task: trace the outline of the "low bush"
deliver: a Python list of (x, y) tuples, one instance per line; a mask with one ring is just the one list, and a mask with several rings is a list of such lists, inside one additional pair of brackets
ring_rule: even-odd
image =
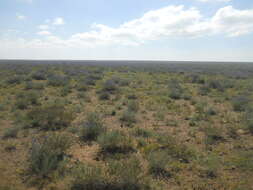
[(137, 119), (136, 121), (136, 117), (135, 115), (136, 113), (132, 111), (126, 110), (126, 112), (125, 110), (120, 118), (120, 121), (124, 124), (128, 125), (126, 126), (132, 126), (135, 122), (136, 124)]
[(50, 75), (47, 80), (48, 80), (48, 85), (51, 86), (55, 87), (64, 86), (68, 85), (69, 79), (67, 77), (59, 75)]
[(40, 139), (33, 140), (31, 149), (29, 157), (29, 173), (36, 176), (40, 179), (42, 179), (49, 178), (53, 171), (57, 170), (57, 169), (63, 160), (64, 160), (65, 152), (71, 145), (71, 140), (68, 136), (64, 135), (56, 134), (52, 134), (47, 136)]
[(28, 112), (25, 119), (25, 127), (40, 128), (38, 129), (47, 130), (56, 130), (67, 127), (69, 126), (74, 118), (74, 116), (73, 112), (69, 111), (66, 110), (64, 106), (59, 104), (59, 105), (55, 103), (55, 104), (36, 107), (35, 107), (28, 111)]
[(16, 138), (19, 130), (17, 127), (12, 127), (10, 128), (9, 128), (5, 130), (3, 135), (3, 139), (14, 138)]
[(102, 155), (103, 154), (105, 155), (110, 154), (126, 154), (134, 151), (135, 149), (135, 147), (133, 143), (133, 139), (124, 133), (119, 131), (110, 131), (112, 132), (107, 132), (103, 134), (98, 137), (98, 142), (101, 148)]
[(147, 138), (154, 136), (153, 135), (152, 131), (145, 129), (141, 128), (137, 127), (139, 128), (135, 128), (133, 132), (133, 136), (134, 135), (138, 137), (142, 137)]
[(166, 178), (171, 177), (171, 173), (167, 170), (167, 167), (171, 160), (170, 156), (168, 155), (167, 151), (161, 150), (156, 150), (158, 151), (153, 151), (148, 155), (149, 167), (149, 171), (153, 176), (161, 178)]
[(232, 104), (234, 111), (239, 111), (237, 112), (245, 111), (249, 105), (249, 104), (251, 101), (249, 97), (244, 95), (239, 95), (241, 96), (237, 96), (233, 98), (232, 99)]
[(90, 113), (87, 117), (86, 121), (82, 124), (81, 123), (80, 132), (80, 138), (84, 141), (93, 141), (98, 139), (96, 138), (106, 130), (102, 123), (102, 121), (98, 114), (96, 113)]
[(74, 172), (75, 177), (73, 181), (71, 186), (71, 190), (109, 190), (110, 188), (110, 183), (103, 169), (96, 166), (82, 164), (77, 167)]
[(137, 101), (133, 100), (131, 101), (129, 101), (128, 104), (127, 108), (129, 112), (138, 112), (139, 108), (139, 105)]
[(180, 84), (178, 80), (174, 79), (172, 79), (169, 83), (169, 97), (173, 99), (181, 99), (183, 94), (183, 89)]
[(225, 140), (223, 136), (222, 137), (222, 133), (221, 129), (220, 129), (216, 127), (206, 127), (205, 129), (204, 127), (204, 131), (206, 136), (205, 142), (207, 145), (211, 145), (216, 144)]

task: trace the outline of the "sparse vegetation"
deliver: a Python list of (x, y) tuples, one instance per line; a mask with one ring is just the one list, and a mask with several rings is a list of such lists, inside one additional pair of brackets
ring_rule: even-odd
[(0, 188), (23, 190), (28, 189), (41, 189), (50, 190), (54, 189), (91, 190), (124, 190), (199, 189), (251, 189), (253, 183), (251, 179), (253, 175), (252, 155), (253, 143), (253, 106), (252, 86), (253, 66), (249, 64), (240, 65), (236, 64), (207, 63), (203, 64), (192, 63), (168, 64), (163, 62), (154, 64), (141, 62), (135, 64), (107, 62), (87, 64), (63, 61), (59, 62), (46, 61), (41, 64), (28, 61), (24, 64), (17, 64), (13, 61), (6, 61), (0, 64), (0, 167)]

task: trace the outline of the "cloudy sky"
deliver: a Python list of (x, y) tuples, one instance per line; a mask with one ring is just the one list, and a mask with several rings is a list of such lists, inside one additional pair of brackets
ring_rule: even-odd
[(143, 60), (158, 60), (237, 61), (253, 61), (253, 0), (0, 0), (0, 59), (120, 59)]

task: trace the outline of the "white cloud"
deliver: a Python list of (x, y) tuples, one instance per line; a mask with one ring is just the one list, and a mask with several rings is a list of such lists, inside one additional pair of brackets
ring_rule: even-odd
[(47, 25), (40, 25), (39, 24), (38, 29), (43, 30), (48, 30), (50, 27)]
[(45, 31), (41, 31), (37, 33), (38, 35), (47, 36), (52, 34), (48, 31), (44, 30)]
[[(136, 46), (143, 44), (149, 41), (164, 40), (171, 38), (195, 38), (205, 36), (220, 35), (224, 35), (229, 37), (233, 37), (246, 34), (253, 32), (253, 9), (245, 10), (240, 10), (236, 9), (231, 6), (227, 6), (218, 10), (212, 17), (207, 18), (202, 15), (198, 9), (194, 8), (190, 8), (188, 9), (183, 6), (168, 6), (163, 8), (147, 12), (141, 17), (124, 23), (116, 27), (111, 27), (106, 25), (94, 23), (91, 27), (91, 30), (87, 32), (82, 32), (71, 35), (68, 39), (63, 39), (56, 36), (52, 36), (50, 32), (45, 29), (36, 34), (47, 36), (42, 39), (24, 40), (20, 41), (17, 47), (22, 46), (27, 48), (42, 47), (60, 48), (75, 47), (81, 48), (84, 47), (99, 47), (115, 45)], [(62, 19), (58, 19), (57, 23), (64, 23)]]
[(218, 10), (214, 16), (211, 20), (210, 23), (215, 33), (224, 33), (228, 35), (229, 36), (237, 36), (250, 33), (253, 32), (253, 9), (249, 10), (239, 10), (235, 9), (231, 6), (227, 6)]
[(65, 23), (63, 18), (59, 17), (57, 18), (55, 18), (52, 23), (54, 25), (64, 25)]
[(17, 13), (16, 16), (17, 19), (20, 20), (25, 20), (26, 18), (27, 17), (21, 14)]
[(196, 1), (205, 2), (223, 2), (227, 3), (233, 1), (231, 0), (198, 0)]

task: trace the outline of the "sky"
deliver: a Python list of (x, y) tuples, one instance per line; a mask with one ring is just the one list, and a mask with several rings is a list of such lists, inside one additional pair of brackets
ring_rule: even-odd
[(246, 61), (253, 62), (253, 0), (0, 0), (0, 59), (63, 59), (86, 60), (158, 60), (181, 61)]

